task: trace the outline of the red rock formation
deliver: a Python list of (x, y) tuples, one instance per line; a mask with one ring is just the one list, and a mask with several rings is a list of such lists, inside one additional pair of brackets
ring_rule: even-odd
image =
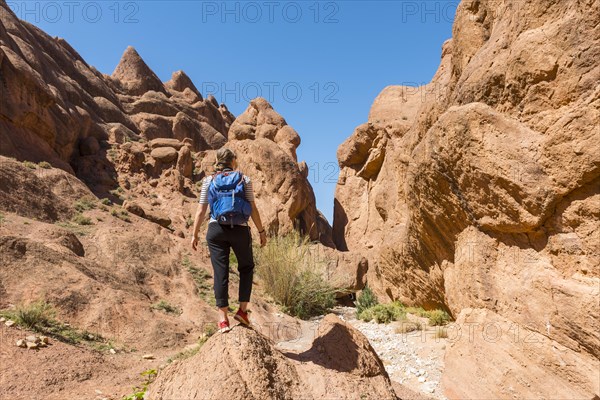
[[(464, 1), (457, 10), (452, 39), (443, 45), (441, 66), (430, 84), (419, 88), (387, 87), (373, 103), (368, 124), (363, 125), (337, 150), (341, 171), (335, 198), (333, 235), (337, 246), (369, 255), (368, 280), (380, 296), (425, 306), (448, 308), (462, 324), (474, 317), (480, 324), (497, 323), (504, 329), (499, 348), (482, 341), (476, 351), (465, 337), (447, 351), (445, 381), (448, 396), (454, 398), (553, 397), (590, 397), (600, 392), (598, 381), (600, 341), (592, 332), (600, 331), (598, 308), (599, 261), (600, 142), (598, 132), (600, 98), (598, 60), (600, 53), (598, 1), (533, 2)], [(529, 336), (544, 339), (521, 356), (517, 356), (522, 342), (510, 342), (505, 328), (512, 324), (521, 328), (520, 341)]]

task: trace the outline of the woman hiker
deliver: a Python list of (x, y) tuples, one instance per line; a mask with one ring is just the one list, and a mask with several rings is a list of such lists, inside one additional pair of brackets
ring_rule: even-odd
[(250, 325), (247, 308), (251, 293), (254, 265), (251, 234), (248, 222), (250, 216), (259, 232), (261, 248), (266, 244), (267, 239), (255, 201), (251, 179), (237, 170), (237, 160), (234, 152), (227, 148), (222, 148), (217, 151), (216, 173), (203, 179), (199, 202), (200, 206), (196, 212), (191, 245), (193, 250), (197, 249), (199, 229), (210, 205), (210, 217), (206, 238), (214, 274), (214, 293), (219, 314), (219, 332), (226, 332), (230, 330), (228, 310), (229, 257), (231, 248), (238, 259), (239, 283), (239, 308), (233, 318), (246, 326)]

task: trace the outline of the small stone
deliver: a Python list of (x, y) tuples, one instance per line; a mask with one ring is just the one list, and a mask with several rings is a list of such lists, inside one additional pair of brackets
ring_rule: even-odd
[(15, 323), (15, 322), (11, 320), (7, 320), (5, 323), (6, 326), (9, 327), (13, 326)]
[(40, 342), (40, 340), (37, 336), (33, 335), (30, 335), (26, 337), (26, 341), (36, 343), (36, 344)]
[(16, 346), (23, 348), (27, 347), (26, 342), (25, 344), (25, 340), (21, 339), (20, 339), (16, 341)]
[(418, 379), (418, 382), (423, 383), (427, 380), (426, 379), (424, 376), (420, 376)]
[(152, 354), (146, 354), (142, 356), (143, 359), (150, 360), (154, 359), (156, 357)]
[(116, 354), (116, 350), (112, 348), (108, 351), (112, 354)]
[(0, 322), (5, 322), (6, 320), (6, 318), (4, 317), (0, 317)]
[(26, 347), (29, 349), (36, 349), (38, 348), (38, 344), (33, 342), (28, 342), (30, 341), (26, 342)]
[(96, 394), (101, 395), (102, 393), (102, 391), (97, 389), (95, 391)]
[(49, 344), (49, 338), (47, 336), (43, 336), (43, 335), (39, 337), (41, 343), (48, 344)]
[(90, 334), (87, 335), (88, 340), (93, 340), (95, 339), (94, 335)]
[(48, 346), (47, 343), (41, 342), (39, 342), (38, 345), (40, 347), (46, 347)]

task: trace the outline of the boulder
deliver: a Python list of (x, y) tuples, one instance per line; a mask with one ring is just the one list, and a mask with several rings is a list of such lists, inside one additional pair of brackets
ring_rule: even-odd
[(178, 153), (177, 163), (176, 167), (182, 176), (189, 178), (193, 177), (192, 176), (193, 168), (193, 162), (191, 150), (188, 146), (182, 146)]
[(323, 319), (317, 328), (316, 337), (310, 349), (300, 353), (281, 353), (272, 341), (255, 330), (238, 325), (226, 334), (214, 335), (202, 346), (197, 354), (187, 359), (170, 365), (160, 371), (154, 383), (149, 386), (148, 397), (158, 400), (164, 400), (179, 397), (194, 399), (246, 398), (267, 399), (325, 398), (333, 392), (336, 398), (365, 398), (370, 395), (375, 398), (396, 399), (391, 383), (381, 361), (364, 336), (357, 330), (330, 314)]
[(146, 212), (145, 210), (145, 218), (152, 222), (153, 222), (165, 228), (169, 228), (172, 222), (170, 218), (162, 213), (151, 210), (147, 210)]
[(150, 141), (149, 144), (151, 149), (154, 149), (162, 147), (171, 147), (177, 150), (181, 149), (181, 148), (185, 144), (181, 142), (177, 139), (165, 138), (158, 138)]
[(166, 164), (171, 163), (177, 159), (178, 155), (177, 150), (172, 147), (157, 147), (151, 151), (151, 157), (160, 162)]

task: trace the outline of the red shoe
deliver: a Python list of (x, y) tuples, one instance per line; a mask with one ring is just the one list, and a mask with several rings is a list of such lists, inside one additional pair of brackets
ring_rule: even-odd
[(243, 324), (247, 326), (250, 326), (251, 324), (248, 317), (248, 313), (250, 313), (250, 309), (245, 312), (240, 309), (238, 309), (238, 310), (234, 316), (234, 319)]
[(225, 321), (221, 321), (218, 323), (219, 333), (224, 333), (230, 331), (231, 329), (230, 325), (228, 320), (223, 320)]

